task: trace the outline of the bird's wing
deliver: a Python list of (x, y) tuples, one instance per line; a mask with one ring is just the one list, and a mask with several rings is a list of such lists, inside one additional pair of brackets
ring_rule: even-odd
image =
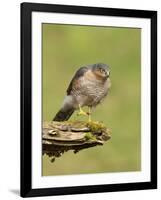
[(73, 88), (73, 84), (78, 80), (79, 80), (79, 78), (83, 76), (85, 72), (89, 71), (88, 70), (88, 67), (86, 66), (87, 67), (82, 67), (77, 70), (69, 85), (67, 89), (67, 95), (71, 95), (70, 94)]

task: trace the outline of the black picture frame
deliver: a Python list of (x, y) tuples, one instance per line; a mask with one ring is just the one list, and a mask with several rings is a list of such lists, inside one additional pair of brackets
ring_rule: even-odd
[[(89, 7), (66, 5), (53, 5), (49, 4), (27, 3), (22, 3), (21, 6), (21, 142), (21, 186), (20, 193), (22, 197), (32, 197), (37, 196), (58, 195), (73, 194), (92, 193), (107, 192), (118, 191), (141, 190), (144, 189), (157, 189), (157, 11), (136, 10), (124, 9), (109, 8)], [(32, 73), (32, 51), (31, 47), (32, 43), (32, 38), (31, 34), (32, 28), (31, 24), (32, 22), (32, 11), (41, 12), (48, 12), (65, 13), (84, 14), (89, 15), (112, 16), (130, 17), (141, 18), (146, 18), (150, 19), (151, 23), (151, 165), (151, 178), (150, 182), (129, 183), (113, 184), (94, 185), (90, 186), (87, 185), (83, 186), (65, 187), (49, 188), (43, 188), (32, 189), (32, 162), (31, 157), (32, 151), (31, 146), (32, 134), (31, 130), (32, 124), (32, 97)]]

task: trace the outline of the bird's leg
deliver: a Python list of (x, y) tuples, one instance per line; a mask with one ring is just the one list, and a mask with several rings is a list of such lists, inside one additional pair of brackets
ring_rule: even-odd
[(91, 119), (91, 107), (89, 105), (88, 110), (88, 122), (89, 122), (93, 121)]
[(79, 103), (79, 110), (78, 115), (83, 115), (87, 116), (88, 114), (84, 111), (82, 109)]

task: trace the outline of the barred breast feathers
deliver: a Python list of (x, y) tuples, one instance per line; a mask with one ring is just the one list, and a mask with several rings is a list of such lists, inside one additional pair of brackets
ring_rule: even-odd
[(85, 76), (81, 77), (80, 81), (79, 90), (77, 87), (73, 87), (73, 88), (72, 94), (75, 96), (77, 100), (80, 104), (86, 106), (84, 105), (96, 106), (107, 94), (108, 88), (107, 81), (102, 82), (102, 81), (94, 79), (87, 79), (88, 78), (84, 77)]

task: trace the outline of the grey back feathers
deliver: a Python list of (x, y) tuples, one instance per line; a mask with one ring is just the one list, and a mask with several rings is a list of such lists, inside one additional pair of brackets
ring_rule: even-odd
[(69, 95), (70, 94), (72, 89), (73, 83), (76, 79), (79, 79), (82, 75), (83, 77), (84, 73), (88, 71), (88, 67), (86, 66), (79, 68), (76, 72), (69, 85), (67, 89), (67, 95)]

